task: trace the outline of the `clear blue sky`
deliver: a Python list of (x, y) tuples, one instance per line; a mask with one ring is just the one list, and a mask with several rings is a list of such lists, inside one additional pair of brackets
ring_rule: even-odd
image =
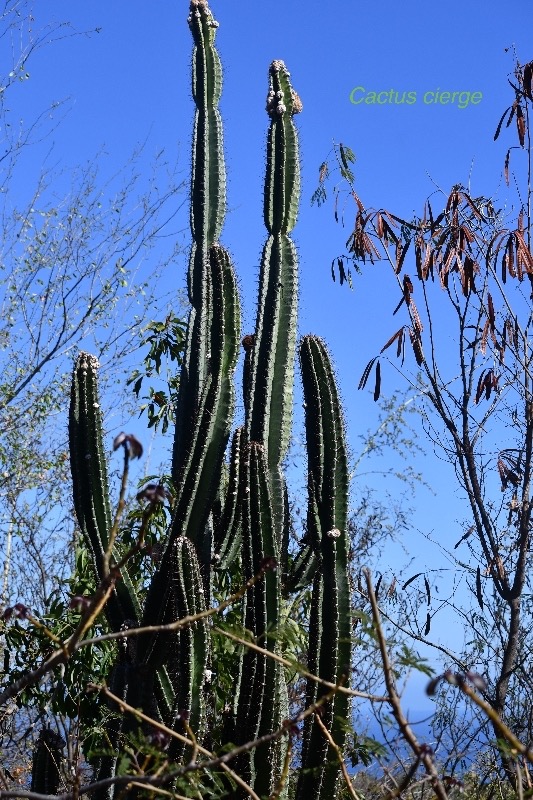
[[(374, 425), (376, 410), (369, 394), (355, 391), (362, 369), (394, 329), (390, 314), (398, 299), (381, 277), (386, 266), (369, 267), (362, 279), (356, 276), (354, 292), (331, 282), (330, 265), (346, 238), (333, 220), (332, 207), (310, 208), (310, 198), (316, 186), (318, 166), (330, 151), (332, 139), (350, 145), (356, 154), (356, 185), (365, 206), (385, 207), (407, 218), (422, 211), (424, 199), (439, 186), (447, 193), (454, 183), (471, 183), (473, 195), (506, 195), (501, 170), (509, 139), (493, 143), (493, 134), (500, 115), (512, 99), (506, 78), (513, 68), (512, 53), (504, 50), (514, 44), (522, 63), (532, 59), (533, 5), (529, 2), (453, 2), (443, 5), (412, 0), (334, 4), (316, 0), (275, 0), (253, 4), (242, 0), (212, 0), (210, 5), (220, 25), (217, 42), (225, 70), (225, 87), (221, 108), (225, 126), (229, 211), (223, 239), (233, 253), (241, 281), (247, 332), (253, 325), (257, 267), (265, 232), (262, 221), (262, 192), (267, 116), (264, 110), (269, 62), (276, 57), (285, 60), (305, 107), (298, 119), (303, 165), (302, 213), (294, 233), (301, 259), (301, 333), (311, 331), (325, 337), (335, 355), (353, 450), (357, 452), (357, 434)], [(69, 97), (67, 115), (49, 139), (27, 154), (28, 182), (37, 172), (46, 153), (48, 164), (69, 168), (90, 159), (103, 147), (105, 168), (112, 174), (127, 158), (136, 145), (148, 137), (148, 155), (164, 147), (170, 156), (178, 155), (184, 176), (188, 174), (192, 113), (189, 72), (191, 40), (187, 24), (188, 2), (93, 0), (89, 3), (56, 0), (35, 5), (35, 29), (53, 20), (69, 20), (79, 32), (99, 28), (99, 33), (66, 39), (38, 53), (29, 65), (30, 79), (16, 87), (9, 100), (23, 117), (55, 101)], [(421, 493), (414, 525), (452, 545), (461, 535), (462, 506), (449, 498), (456, 491), (451, 470), (429, 455), (424, 464), (427, 478), (440, 489), (436, 497)], [(364, 87), (353, 96), (357, 99), (371, 92), (416, 92), (416, 103), (353, 104), (349, 98), (356, 87)], [(466, 106), (423, 102), (426, 92), (480, 92), (479, 103)], [(421, 554), (415, 568), (438, 563), (440, 555), (415, 533), (405, 545)], [(185, 255), (168, 281), (184, 286)], [(385, 392), (402, 386), (392, 370), (385, 369)], [(189, 240), (186, 211), (181, 226), (184, 244)], [(406, 554), (391, 550), (391, 559), (404, 563)], [(24, 185), (13, 189), (24, 199)], [(347, 206), (348, 221), (354, 212)]]

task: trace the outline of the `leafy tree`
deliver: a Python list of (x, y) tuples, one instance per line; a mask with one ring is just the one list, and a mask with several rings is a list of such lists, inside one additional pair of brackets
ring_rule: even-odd
[[(97, 154), (92, 162), (72, 170), (42, 171), (31, 184), (24, 158), (27, 149), (54, 135), (55, 126), (61, 123), (61, 109), (53, 102), (36, 111), (34, 118), (20, 122), (12, 109), (11, 96), (31, 81), (31, 61), (40, 49), (60, 47), (63, 39), (81, 35), (65, 23), (53, 23), (37, 30), (30, 2), (9, 0), (0, 11), (0, 39), (12, 46), (3, 48), (0, 69), (1, 154), (0, 159), (0, 216), (1, 222), (0, 267), (0, 492), (2, 511), (0, 522), (0, 601), (13, 602), (13, 588), (24, 584), (34, 605), (44, 608), (51, 589), (51, 578), (67, 576), (72, 565), (67, 558), (56, 559), (75, 535), (68, 501), (68, 454), (65, 428), (59, 413), (69, 392), (71, 357), (82, 344), (98, 354), (109, 380), (116, 381), (117, 371), (129, 372), (128, 358), (137, 347), (147, 315), (151, 320), (165, 313), (166, 302), (157, 286), (160, 268), (177, 254), (177, 244), (165, 245), (162, 239), (180, 203), (181, 179), (164, 176), (173, 169), (162, 155), (156, 158), (148, 181), (138, 175), (138, 152), (111, 179), (101, 180)], [(125, 394), (114, 406), (127, 403)]]

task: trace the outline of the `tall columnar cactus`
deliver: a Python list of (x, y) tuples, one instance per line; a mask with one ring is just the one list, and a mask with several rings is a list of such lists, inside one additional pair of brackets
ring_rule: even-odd
[[(308, 504), (307, 533), (316, 559), (320, 566), (315, 575), (313, 586), (309, 644), (309, 669), (331, 683), (347, 682), (350, 674), (351, 651), (350, 636), (350, 599), (347, 567), (348, 551), (347, 529), (348, 489), (347, 457), (343, 423), (333, 371), (324, 344), (317, 337), (305, 336), (300, 347), (300, 360), (305, 402), (306, 435), (308, 458)], [(314, 797), (326, 800), (334, 796), (338, 773), (338, 756), (331, 750), (313, 715), (306, 720), (302, 753), (302, 770), (299, 777), (297, 799), (304, 800)], [(342, 746), (345, 736), (345, 723), (349, 716), (349, 697), (338, 692), (325, 707), (323, 720), (338, 745)], [(307, 685), (307, 701), (314, 704), (325, 691), (310, 679)]]
[[(261, 260), (259, 297), (255, 333), (246, 340), (245, 392), (247, 452), (243, 460), (240, 484), (241, 520), (244, 577), (248, 580), (256, 574), (265, 558), (271, 557), (281, 564), (283, 537), (288, 521), (285, 517), (284, 482), (281, 472), (281, 463), (289, 444), (293, 391), (298, 279), (296, 250), (289, 234), (296, 221), (300, 193), (298, 139), (292, 116), (301, 110), (302, 104), (291, 85), (288, 72), (283, 62), (275, 60), (270, 66), (267, 111), (270, 121), (267, 143), (267, 164), (264, 195), (264, 218), (268, 233)], [(234, 739), (240, 743), (274, 732), (288, 712), (287, 691), (282, 671), (277, 663), (265, 653), (250, 651), (242, 655)], [(273, 635), (280, 622), (281, 582), (280, 571), (268, 575), (263, 584), (254, 586), (244, 604), (244, 623), (268, 652), (277, 650)], [(243, 776), (263, 794), (270, 795), (281, 772), (286, 745), (285, 740), (279, 739), (241, 757)]]
[[(247, 447), (241, 473), (242, 533), (242, 556), (244, 577), (251, 577), (259, 573), (266, 562), (278, 563), (280, 554), (276, 523), (274, 517), (266, 458), (263, 446), (252, 441)], [(271, 733), (280, 727), (281, 722), (287, 715), (286, 687), (280, 665), (264, 653), (249, 650), (244, 653), (240, 669), (240, 681), (236, 707), (236, 725), (232, 739), (240, 744)], [(272, 637), (280, 623), (281, 585), (279, 570), (266, 571), (264, 580), (254, 585), (245, 598), (244, 625), (267, 652), (276, 652), (276, 641)], [(270, 795), (280, 774), (286, 742), (280, 738), (241, 756), (239, 766), (246, 781), (255, 787), (258, 794)]]
[(33, 755), (31, 786), (31, 791), (39, 794), (52, 795), (57, 793), (61, 780), (61, 764), (63, 760), (63, 753), (66, 743), (58, 733), (48, 728), (42, 728), (38, 738)]
[(302, 110), (302, 102), (290, 84), (290, 75), (283, 62), (275, 59), (269, 69), (269, 89), (266, 108), (270, 121), (267, 143), (267, 165), (264, 194), (264, 219), (268, 234), (261, 260), (259, 293), (256, 322), (247, 391), (245, 396), (247, 433), (249, 440), (261, 443), (265, 449), (273, 496), (274, 512), (280, 536), (284, 528), (283, 511), (283, 480), (279, 469), (289, 446), (292, 413), (298, 291), (298, 270), (296, 249), (290, 235), (296, 221), (300, 192), (300, 171), (297, 133), (292, 116)]
[[(176, 414), (176, 428), (173, 453), (172, 476), (176, 489), (173, 517), (162, 561), (149, 589), (142, 624), (154, 626), (205, 610), (210, 594), (213, 553), (211, 511), (221, 482), (224, 454), (230, 431), (234, 404), (233, 375), (237, 359), (240, 327), (240, 309), (234, 272), (229, 255), (218, 241), (225, 214), (225, 173), (222, 143), (222, 128), (218, 105), (222, 83), (221, 65), (214, 43), (217, 24), (204, 0), (193, 0), (188, 21), (194, 40), (192, 93), (196, 107), (192, 150), (191, 227), (193, 242), (189, 264), (188, 287), (191, 306)], [(196, 735), (201, 739), (205, 717), (203, 686), (210, 661), (206, 623), (198, 623), (192, 628), (173, 633), (141, 638), (138, 650), (139, 668), (151, 675), (160, 715), (167, 724), (182, 730), (181, 715), (189, 718)]]
[(194, 40), (192, 87), (195, 110), (192, 155), (191, 201), (191, 229), (193, 240), (189, 264), (188, 289), (191, 306), (177, 408), (172, 473), (177, 490), (177, 503), (171, 537), (187, 536), (193, 539), (197, 548), (207, 589), (212, 552), (209, 518), (210, 509), (219, 486), (224, 453), (230, 431), (234, 402), (233, 373), (237, 361), (240, 326), (240, 312), (234, 273), (229, 254), (218, 242), (224, 220), (226, 205), (226, 187), (221, 118), (218, 107), (222, 86), (222, 68), (214, 43), (217, 25), (205, 0), (193, 0), (190, 7), (189, 24)]
[[(98, 361), (94, 356), (81, 352), (77, 358), (72, 381), (69, 424), (70, 455), (74, 505), (78, 523), (86, 545), (92, 557), (96, 579), (100, 582), (105, 576), (105, 555), (110, 543), (112, 520), (108, 483), (107, 464), (103, 442), (101, 413), (97, 382)], [(142, 612), (126, 567), (122, 571), (122, 580), (116, 584), (116, 588), (106, 607), (106, 614), (112, 630), (118, 631), (126, 620), (138, 621)], [(117, 557), (117, 548), (113, 546), (113, 554)]]
[[(208, 629), (205, 621), (200, 620), (180, 630), (150, 637), (141, 637), (138, 648), (137, 661), (140, 673), (149, 691), (153, 689), (154, 697), (147, 697), (146, 692), (139, 697), (141, 704), (153, 711), (158, 707), (165, 724), (183, 732), (182, 718), (187, 718), (198, 739), (203, 737), (205, 722), (204, 686), (210, 655), (210, 647)], [(144, 619), (145, 624), (162, 625), (174, 622), (186, 616), (198, 614), (206, 608), (203, 583), (194, 546), (190, 538), (180, 537), (173, 541), (163, 566), (156, 574), (147, 598)], [(165, 667), (173, 692), (169, 700), (160, 674)], [(183, 754), (183, 747), (173, 741), (170, 753), (175, 757)]]
[[(159, 626), (205, 611), (219, 575), (232, 575), (238, 588), (244, 580), (254, 582), (242, 601), (242, 624), (262, 650), (243, 648), (234, 663), (235, 692), (227, 704), (226, 741), (241, 745), (263, 736), (263, 745), (244, 749), (232, 765), (258, 796), (288, 797), (289, 785), (279, 785), (287, 752), (287, 737), (278, 734), (289, 714), (287, 676), (277, 657), (283, 654), (280, 632), (288, 592), (313, 584), (307, 667), (329, 683), (345, 682), (350, 670), (350, 608), (347, 569), (347, 471), (343, 424), (333, 373), (324, 344), (313, 336), (302, 339), (300, 358), (305, 396), (309, 478), (308, 542), (300, 554), (289, 554), (289, 515), (282, 461), (288, 450), (292, 410), (297, 314), (297, 256), (290, 234), (296, 221), (300, 190), (298, 139), (292, 116), (302, 108), (283, 62), (273, 61), (269, 71), (267, 164), (264, 197), (264, 219), (268, 234), (262, 256), (255, 332), (243, 339), (245, 423), (233, 436), (227, 471), (223, 464), (234, 408), (233, 378), (237, 357), (240, 317), (235, 275), (227, 252), (219, 242), (225, 213), (225, 176), (219, 103), (223, 75), (214, 42), (217, 25), (205, 0), (191, 0), (189, 22), (194, 41), (192, 90), (195, 108), (192, 160), (191, 213), (192, 247), (187, 278), (191, 307), (177, 406), (172, 472), (176, 493), (173, 515), (159, 566), (147, 590), (142, 613), (126, 569), (108, 606), (108, 622), (114, 631), (137, 623), (157, 629), (136, 638), (127, 659), (128, 678), (121, 689), (128, 701), (182, 734), (184, 717), (200, 744), (214, 706), (206, 679), (213, 665), (210, 625), (205, 617), (176, 631), (158, 630)], [(76, 512), (87, 546), (93, 554), (95, 577), (100, 580), (112, 525), (96, 389), (96, 364), (85, 353), (78, 358), (73, 381), (70, 432)], [(305, 725), (301, 758), (303, 771), (296, 789), (299, 798), (334, 798), (340, 769), (318, 723), (309, 715)], [(343, 744), (350, 709), (346, 696), (338, 692), (324, 704), (323, 721), (338, 746)], [(310, 678), (306, 691), (306, 704), (319, 703), (324, 690)], [(192, 755), (174, 742), (167, 753), (178, 764)], [(106, 759), (98, 777), (109, 777), (117, 759)], [(119, 727), (109, 728), (111, 741), (132, 731)], [(111, 679), (125, 675), (120, 656)], [(98, 797), (112, 797), (112, 783)], [(284, 574), (287, 563), (292, 562), (292, 575)], [(280, 568), (264, 571), (265, 563)], [(244, 795), (241, 786), (232, 797)]]

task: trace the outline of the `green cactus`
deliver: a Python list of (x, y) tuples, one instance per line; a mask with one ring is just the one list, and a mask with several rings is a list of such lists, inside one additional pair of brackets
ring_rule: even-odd
[[(301, 103), (291, 86), (287, 69), (282, 61), (274, 61), (270, 66), (267, 109), (270, 119), (267, 146), (267, 165), (264, 196), (264, 219), (269, 234), (262, 255), (256, 329), (246, 347), (245, 381), (246, 433), (249, 443), (241, 478), (240, 500), (242, 507), (243, 571), (247, 581), (256, 574), (265, 558), (274, 558), (278, 564), (282, 562), (283, 534), (287, 527), (284, 480), (280, 469), (289, 444), (292, 407), (297, 310), (297, 287), (298, 279), (296, 249), (289, 235), (296, 221), (300, 190), (299, 177), (298, 139), (292, 116), (301, 110)], [(288, 705), (286, 684), (280, 666), (266, 655), (251, 651), (245, 653), (239, 669), (240, 677), (236, 714), (235, 739), (238, 744), (271, 733), (279, 727)], [(266, 650), (274, 651), (278, 648), (272, 636), (280, 622), (281, 574), (276, 571), (252, 589), (244, 605), (245, 625)], [(270, 795), (280, 776), (287, 742), (280, 738), (241, 757), (242, 775), (261, 793)]]
[[(288, 797), (289, 785), (279, 785), (287, 755), (287, 736), (274, 736), (289, 715), (287, 674), (272, 656), (283, 655), (281, 626), (291, 602), (286, 593), (313, 584), (308, 663), (310, 670), (329, 682), (346, 681), (351, 659), (349, 590), (347, 572), (347, 508), (348, 476), (342, 415), (330, 361), (322, 341), (309, 335), (302, 340), (300, 358), (306, 403), (309, 503), (306, 546), (294, 557), (289, 557), (290, 519), (282, 465), (290, 440), (297, 324), (298, 275), (296, 251), (290, 235), (297, 218), (300, 189), (298, 139), (292, 116), (302, 108), (282, 61), (273, 61), (269, 71), (267, 156), (264, 201), (264, 219), (268, 236), (263, 250), (255, 332), (243, 339), (245, 424), (233, 434), (227, 470), (223, 462), (234, 414), (234, 375), (240, 331), (240, 312), (235, 275), (228, 253), (219, 242), (225, 215), (225, 176), (219, 103), (223, 73), (214, 43), (217, 25), (205, 0), (191, 0), (189, 22), (194, 41), (193, 70), (194, 123), (191, 194), (192, 247), (188, 275), (190, 310), (177, 406), (172, 470), (176, 498), (161, 561), (147, 589), (142, 611), (126, 569), (108, 605), (109, 625), (115, 630), (134, 623), (158, 627), (204, 611), (229, 574), (236, 590), (245, 581), (255, 582), (242, 600), (242, 624), (262, 652), (246, 647), (234, 656), (234, 695), (228, 699), (224, 726), (217, 718), (206, 677), (212, 672), (213, 646), (207, 617), (174, 631), (154, 631), (137, 637), (126, 658), (126, 680), (120, 653), (110, 680), (128, 701), (182, 734), (184, 718), (200, 745), (210, 719), (210, 742), (243, 744), (262, 736), (266, 742), (239, 754), (233, 768), (261, 796)], [(70, 424), (71, 459), (76, 510), (88, 549), (92, 552), (96, 580), (102, 580), (112, 524), (96, 386), (96, 363), (81, 353), (74, 372)], [(299, 798), (334, 798), (340, 768), (312, 715), (305, 722), (300, 779), (294, 788)], [(339, 692), (325, 704), (323, 720), (336, 743), (342, 747), (350, 710), (347, 697)], [(180, 763), (192, 755), (174, 740), (168, 751), (169, 760)], [(134, 724), (116, 726), (107, 732), (112, 743), (136, 730)], [(308, 704), (319, 701), (323, 690), (309, 679), (305, 699)], [(103, 759), (98, 777), (111, 776), (118, 760)], [(242, 788), (230, 788), (231, 797), (245, 796)], [(100, 797), (113, 797), (113, 788), (106, 787)]]
[[(75, 512), (84, 541), (92, 557), (96, 580), (100, 582), (105, 576), (105, 553), (109, 546), (112, 521), (108, 482), (106, 457), (103, 443), (101, 414), (97, 382), (98, 361), (94, 356), (81, 352), (77, 358), (72, 382), (69, 423), (70, 458)], [(122, 571), (122, 580), (117, 582), (115, 590), (106, 607), (106, 612), (111, 629), (118, 632), (126, 620), (138, 621), (141, 615), (140, 605), (126, 566)], [(113, 545), (113, 553), (117, 556), (117, 548)]]
[[(351, 665), (350, 596), (347, 566), (348, 556), (347, 523), (348, 495), (348, 471), (344, 428), (333, 371), (324, 344), (317, 337), (305, 336), (300, 347), (300, 360), (305, 402), (306, 432), (308, 459), (308, 490), (309, 494), (307, 532), (319, 567), (314, 578), (309, 641), (309, 667), (312, 672), (332, 683), (348, 680)], [(339, 773), (337, 755), (331, 751), (314, 717), (306, 719), (302, 752), (302, 766), (296, 796), (302, 800), (310, 798), (324, 800), (334, 797)], [(348, 696), (338, 692), (326, 705), (322, 719), (337, 745), (343, 746), (350, 709)], [(307, 685), (307, 700), (309, 704), (316, 702), (325, 691), (310, 679)]]
[[(188, 536), (195, 542), (208, 589), (207, 581), (212, 560), (212, 545), (208, 524), (209, 514), (220, 483), (225, 449), (229, 436), (234, 404), (233, 374), (238, 354), (240, 315), (235, 276), (229, 257), (222, 246), (215, 244), (209, 248), (207, 262), (200, 265), (209, 289), (206, 304), (210, 324), (206, 331), (209, 347), (206, 353), (206, 374), (202, 392), (192, 415), (187, 422), (188, 448), (180, 468), (174, 475), (177, 492), (172, 530), (169, 545), (179, 536)], [(184, 374), (191, 378), (191, 361), (182, 371), (182, 381)], [(198, 316), (193, 308), (188, 331), (192, 330), (191, 321)], [(182, 408), (182, 394), (179, 395), (178, 410)], [(176, 430), (180, 429), (180, 417), (178, 412)], [(206, 310), (202, 304), (201, 314)]]
[(32, 766), (31, 791), (41, 794), (52, 795), (57, 794), (61, 780), (60, 766), (63, 760), (63, 753), (66, 743), (59, 734), (49, 728), (43, 728), (40, 733), (34, 749)]
[(272, 61), (269, 72), (269, 89), (266, 108), (270, 119), (267, 143), (267, 164), (264, 195), (264, 219), (269, 235), (264, 247), (261, 262), (256, 323), (245, 401), (248, 439), (264, 444), (273, 495), (274, 513), (280, 535), (284, 528), (284, 484), (280, 471), (281, 463), (288, 450), (292, 415), (298, 292), (298, 267), (296, 249), (289, 235), (296, 221), (300, 192), (300, 173), (297, 132), (292, 117), (302, 109), (302, 103), (290, 84), (289, 75), (283, 61)]
[(205, 0), (194, 0), (190, 5), (189, 24), (194, 39), (192, 93), (196, 105), (192, 153), (191, 204), (191, 228), (193, 243), (189, 264), (188, 287), (191, 310), (188, 324), (184, 363), (181, 373), (177, 408), (172, 473), (178, 496), (170, 541), (179, 536), (190, 536), (196, 544), (206, 588), (209, 592), (209, 575), (212, 558), (212, 538), (208, 521), (212, 504), (219, 487), (225, 449), (229, 437), (234, 405), (233, 372), (237, 361), (240, 330), (240, 311), (234, 273), (228, 253), (218, 242), (224, 220), (226, 205), (222, 125), (218, 106), (222, 85), (222, 68), (214, 43), (217, 25)]
[[(246, 579), (257, 575), (269, 559), (278, 564), (279, 552), (265, 455), (263, 445), (253, 442), (248, 445), (241, 474), (242, 488), (242, 514), (243, 568)], [(235, 740), (239, 745), (275, 730), (281, 725), (279, 696), (282, 691), (280, 666), (264, 654), (249, 650), (244, 653), (236, 712)], [(279, 623), (281, 595), (280, 577), (277, 569), (266, 572), (264, 580), (254, 585), (246, 596), (244, 620), (246, 627), (267, 651), (275, 652), (277, 643), (268, 635), (275, 632)], [(247, 782), (254, 786), (259, 794), (270, 794), (274, 787), (275, 772), (272, 768), (275, 747), (283, 742), (279, 739), (267, 747), (245, 753), (239, 763), (241, 773)], [(258, 759), (269, 766), (268, 771), (257, 766)]]

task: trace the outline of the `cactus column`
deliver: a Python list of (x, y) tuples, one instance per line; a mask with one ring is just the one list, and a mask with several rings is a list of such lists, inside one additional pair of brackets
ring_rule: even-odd
[(234, 405), (233, 375), (238, 355), (238, 342), (240, 334), (240, 311), (234, 272), (228, 253), (218, 242), (224, 221), (226, 205), (226, 183), (223, 150), (222, 124), (218, 107), (222, 86), (222, 68), (214, 43), (217, 25), (205, 0), (193, 0), (190, 7), (189, 24), (194, 40), (192, 87), (195, 110), (192, 155), (191, 201), (191, 229), (193, 240), (189, 264), (188, 289), (191, 304), (184, 361), (181, 373), (177, 408), (172, 473), (177, 490), (176, 509), (169, 544), (178, 536), (187, 536), (195, 542), (207, 590), (212, 553), (209, 514), (221, 480), (224, 453), (229, 435)]
[[(274, 61), (270, 67), (267, 106), (270, 122), (267, 144), (267, 164), (264, 197), (264, 218), (268, 233), (261, 260), (260, 284), (255, 333), (243, 341), (246, 350), (245, 379), (246, 439), (248, 443), (242, 460), (239, 494), (244, 576), (247, 580), (257, 574), (265, 558), (273, 558), (280, 563), (284, 528), (289, 523), (285, 516), (284, 482), (281, 473), (281, 462), (288, 449), (292, 411), (297, 307), (297, 259), (294, 245), (289, 235), (296, 221), (300, 193), (298, 143), (292, 115), (301, 110), (301, 103), (291, 86), (287, 69), (282, 61)], [(287, 692), (283, 672), (271, 658), (253, 651), (245, 653), (239, 669), (240, 677), (234, 734), (237, 741), (242, 742), (274, 732), (287, 712)], [(268, 572), (263, 582), (255, 585), (244, 602), (245, 625), (266, 650), (275, 651), (276, 643), (272, 636), (279, 624), (281, 595), (280, 573)], [(259, 794), (271, 795), (281, 769), (287, 742), (279, 739), (265, 747), (243, 754), (239, 764), (242, 775)]]
[[(348, 473), (344, 426), (333, 372), (325, 346), (319, 338), (306, 335), (300, 345), (300, 360), (305, 402), (306, 437), (308, 456), (308, 504), (307, 531), (319, 568), (314, 577), (309, 638), (309, 670), (330, 683), (347, 682), (351, 671), (350, 593), (347, 569), (348, 551), (347, 519), (348, 495)], [(326, 800), (334, 797), (340, 771), (336, 753), (330, 747), (314, 717), (306, 718), (302, 751), (302, 764), (297, 787), (297, 800)], [(342, 747), (350, 715), (349, 697), (338, 692), (325, 706), (322, 719), (337, 745)], [(307, 686), (307, 704), (315, 703), (324, 693), (325, 689), (309, 679)]]
[[(222, 69), (214, 43), (217, 25), (205, 0), (191, 0), (189, 24), (194, 40), (192, 92), (195, 106), (192, 159), (191, 200), (191, 228), (193, 240), (189, 265), (188, 288), (191, 305), (177, 407), (172, 469), (176, 492), (173, 517), (162, 562), (149, 590), (142, 624), (153, 625), (178, 619), (181, 614), (202, 612), (210, 601), (211, 573), (213, 556), (210, 513), (222, 480), (224, 454), (229, 435), (234, 405), (233, 377), (237, 358), (240, 332), (240, 311), (235, 275), (228, 253), (218, 242), (225, 215), (225, 172), (222, 141), (222, 127), (218, 105), (222, 84)], [(204, 676), (209, 663), (207, 629), (202, 622), (191, 631), (183, 630), (175, 636), (156, 635), (141, 642), (139, 648), (141, 665), (158, 670), (156, 686), (160, 706), (165, 705), (165, 719), (172, 725), (177, 724), (177, 711), (188, 714), (194, 731), (201, 738), (204, 717), (202, 697)], [(168, 694), (168, 684), (163, 681), (165, 674), (169, 676), (176, 696), (172, 702)], [(196, 578), (201, 574), (203, 588)]]
[(261, 260), (259, 296), (247, 394), (245, 398), (246, 410), (246, 428), (249, 441), (255, 441), (264, 445), (271, 484), (273, 508), (280, 542), (284, 526), (284, 514), (283, 481), (280, 470), (281, 463), (288, 450), (292, 415), (294, 370), (298, 294), (298, 269), (296, 249), (290, 235), (296, 221), (300, 194), (300, 174), (298, 138), (292, 115), (301, 112), (302, 103), (290, 84), (290, 75), (283, 62), (277, 60), (272, 62), (269, 72), (269, 89), (266, 106), (270, 121), (267, 143), (267, 163), (264, 196), (264, 219), (268, 234)]
[[(69, 420), (70, 457), (74, 504), (77, 519), (85, 544), (92, 556), (96, 581), (104, 579), (104, 557), (109, 544), (112, 521), (107, 471), (107, 464), (102, 435), (102, 423), (97, 381), (99, 363), (95, 357), (82, 351), (77, 357), (72, 381)], [(127, 619), (131, 624), (139, 620), (141, 613), (138, 599), (129, 578), (127, 567), (121, 570), (122, 577), (106, 606), (106, 615), (112, 630), (118, 631)], [(118, 552), (115, 546), (112, 552)]]

